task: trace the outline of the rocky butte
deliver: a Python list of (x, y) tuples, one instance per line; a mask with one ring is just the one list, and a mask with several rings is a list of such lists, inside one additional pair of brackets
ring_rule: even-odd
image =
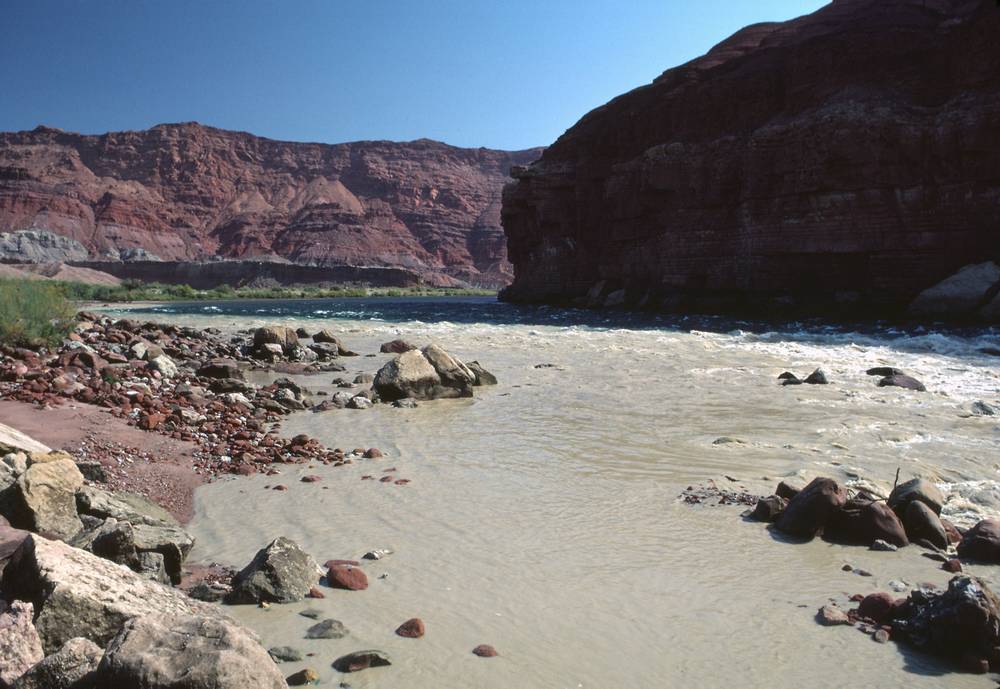
[[(44, 127), (29, 131), (0, 134), (0, 229), (5, 262), (107, 262), (111, 272), (131, 262), (136, 270), (120, 276), (165, 280), (191, 272), (190, 263), (222, 259), (253, 259), (273, 264), (285, 262), (321, 267), (380, 267), (407, 271), (417, 279), (435, 285), (501, 286), (510, 282), (511, 272), (499, 219), (501, 190), (511, 166), (530, 163), (541, 149), (516, 152), (458, 148), (425, 139), (406, 143), (374, 141), (332, 145), (275, 141), (243, 133), (186, 123), (159, 125), (147, 130), (87, 136)], [(258, 262), (217, 271), (226, 282), (252, 277)], [(319, 281), (323, 271), (313, 271), (307, 277)], [(274, 268), (268, 272), (281, 281), (283, 272)]]
[(924, 291), (969, 266), (968, 270), (919, 299), (913, 310), (923, 315), (1000, 319), (1000, 61), (1000, 8), (994, 0), (837, 0), (814, 13), (791, 21), (748, 26), (695, 59), (587, 114), (530, 166), (517, 168), (504, 192), (502, 216), (516, 279), (502, 296), (510, 301), (636, 306), (682, 311), (898, 315)]

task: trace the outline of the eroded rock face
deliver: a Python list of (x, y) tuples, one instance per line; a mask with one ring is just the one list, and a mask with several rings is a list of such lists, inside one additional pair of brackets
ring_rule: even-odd
[[(324, 265), (382, 266), (404, 268), (435, 284), (504, 285), (512, 277), (499, 220), (500, 194), (510, 166), (531, 163), (541, 151), (508, 152), (457, 148), (424, 139), (408, 143), (368, 142), (333, 145), (281, 142), (189, 123), (156, 126), (148, 130), (84, 136), (43, 127), (30, 131), (0, 134), (0, 230), (44, 229), (69, 239), (57, 254), (75, 258), (84, 247), (91, 257), (130, 261), (154, 259), (190, 261), (212, 257), (241, 258), (258, 257)], [(21, 256), (37, 255), (40, 242), (0, 238), (0, 255), (8, 245)]]
[(88, 689), (95, 686), (93, 682), (95, 672), (103, 656), (103, 649), (88, 639), (82, 638), (69, 639), (56, 653), (46, 657), (36, 664), (15, 683), (12, 689)]
[(124, 567), (58, 541), (51, 541), (33, 534), (26, 537), (5, 568), (0, 589), (5, 597), (21, 599), (33, 603), (37, 615), (35, 624), (46, 652), (54, 652), (72, 638), (83, 637), (103, 646), (117, 633), (125, 621), (137, 616), (153, 613), (188, 613), (229, 619), (217, 607), (195, 601), (181, 592), (150, 581)]
[(318, 582), (322, 572), (317, 562), (290, 539), (279, 537), (258, 552), (252, 561), (232, 579), (232, 592), (228, 598), (229, 602), (238, 603), (271, 602), (288, 603), (303, 599)]
[(217, 618), (194, 615), (151, 614), (128, 621), (109, 644), (96, 673), (99, 686), (118, 687), (131, 687), (135, 689), (282, 689), (287, 685), (275, 664), (254, 634), (230, 621)]
[(502, 216), (516, 279), (503, 296), (512, 301), (575, 301), (597, 305), (612, 303), (672, 310), (803, 312), (898, 314), (921, 292), (966, 267), (997, 259), (1000, 184), (994, 172), (1000, 149), (1000, 12), (989, 2), (888, 0), (881, 2), (834, 2), (809, 15), (789, 21), (748, 26), (699, 57), (585, 115), (531, 166), (511, 171), (517, 181), (505, 187)]
[[(32, 622), (33, 610), (32, 604), (16, 600), (7, 611), (0, 613), (0, 686), (9, 686), (44, 656), (41, 640)], [(0, 609), (6, 604), (0, 603)]]

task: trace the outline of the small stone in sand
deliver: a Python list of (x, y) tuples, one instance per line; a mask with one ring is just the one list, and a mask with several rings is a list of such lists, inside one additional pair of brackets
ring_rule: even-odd
[(314, 670), (310, 668), (306, 668), (293, 674), (286, 678), (286, 683), (290, 686), (301, 686), (313, 683), (317, 683), (319, 679), (318, 673)]
[(268, 650), (269, 655), (277, 662), (300, 662), (303, 658), (302, 653), (296, 649), (286, 646), (282, 646), (278, 647), (273, 647)]
[(299, 612), (301, 616), (311, 619), (319, 619), (322, 613), (322, 611), (315, 609), (306, 609)]
[(335, 619), (326, 619), (321, 622), (309, 628), (306, 633), (306, 639), (339, 639), (345, 637), (349, 632), (342, 622)]
[(485, 658), (492, 657), (496, 657), (498, 654), (493, 646), (486, 644), (481, 644), (473, 649), (472, 653), (477, 656)]

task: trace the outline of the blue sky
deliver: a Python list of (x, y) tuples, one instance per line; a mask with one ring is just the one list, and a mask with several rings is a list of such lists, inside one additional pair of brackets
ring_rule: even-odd
[(632, 88), (649, 82), (667, 68), (695, 57), (746, 24), (791, 18), (813, 11), (826, 3), (814, 0), (702, 1), (646, 0), (200, 0), (4, 0), (0, 16), (0, 130), (31, 129), (39, 123), (87, 133), (146, 128), (158, 123), (196, 120), (203, 123), (288, 140), (334, 142), (368, 139), (410, 140), (427, 136), (457, 145), (514, 149), (549, 144), (589, 110)]

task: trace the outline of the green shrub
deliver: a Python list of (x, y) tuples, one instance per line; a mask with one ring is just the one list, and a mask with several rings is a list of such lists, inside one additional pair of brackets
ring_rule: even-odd
[(0, 342), (10, 345), (31, 347), (46, 344), (53, 345), (68, 334), (73, 327), (75, 310), (73, 304), (68, 300), (59, 284), (41, 280), (1, 279), (0, 284)]

